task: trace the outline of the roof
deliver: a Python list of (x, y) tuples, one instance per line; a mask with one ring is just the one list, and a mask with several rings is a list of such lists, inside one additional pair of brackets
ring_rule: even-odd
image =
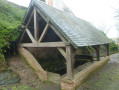
[(24, 24), (26, 20), (29, 15), (30, 10), (33, 4), (36, 5), (49, 20), (53, 25), (54, 23), (55, 28), (57, 28), (61, 34), (65, 37), (66, 40), (75, 47), (90, 46), (95, 45), (106, 44), (111, 42), (111, 40), (107, 38), (107, 36), (96, 28), (91, 24), (90, 23), (75, 16), (69, 13), (65, 12), (62, 11), (57, 9), (42, 2), (37, 0), (33, 0), (30, 5), (27, 13), (24, 19), (24, 23), (23, 21)]

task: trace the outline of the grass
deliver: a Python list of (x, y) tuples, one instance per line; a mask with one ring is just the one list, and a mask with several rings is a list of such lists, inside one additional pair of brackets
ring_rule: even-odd
[[(115, 64), (117, 65), (113, 64), (115, 65), (108, 65), (110, 66), (107, 65), (96, 73), (85, 82), (82, 86), (84, 88), (87, 90), (87, 89), (90, 90), (119, 90), (119, 86), (118, 88), (119, 82), (118, 83), (119, 79), (119, 71), (118, 67), (119, 69), (119, 65)], [(78, 90), (82, 90), (83, 89), (79, 89), (82, 87), (76, 89)]]

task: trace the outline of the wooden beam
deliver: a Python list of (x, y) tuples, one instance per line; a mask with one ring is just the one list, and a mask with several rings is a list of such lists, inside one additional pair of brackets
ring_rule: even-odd
[(66, 52), (61, 48), (57, 48), (59, 51), (64, 57), (66, 60)]
[(105, 44), (105, 45), (107, 52), (107, 56), (109, 56), (110, 55), (109, 50), (109, 44)]
[[(50, 22), (49, 25), (53, 30), (61, 39), (64, 43), (66, 43), (66, 39), (62, 36), (54, 26), (54, 24), (53, 26)], [(36, 10), (42, 17), (46, 22), (49, 22), (39, 9), (36, 8)]]
[[(34, 11), (32, 11), (27, 23), (26, 24), (25, 29), (27, 28), (30, 22), (33, 15)], [(21, 43), (22, 40), (25, 33), (25, 31), (26, 30), (24, 30), (19, 43)]]
[(36, 10), (46, 22), (47, 22), (46, 18), (40, 10), (36, 7)]
[(66, 55), (67, 67), (67, 78), (69, 79), (73, 79), (74, 78), (73, 71), (73, 65), (72, 52), (71, 46), (66, 46)]
[(25, 29), (25, 30), (27, 33), (29, 37), (33, 43), (37, 43), (36, 42), (29, 30), (30, 29)]
[(23, 39), (24, 33), (25, 35), (25, 30), (24, 30), (20, 39), (19, 43), (21, 43), (21, 42)]
[(46, 43), (22, 43), (21, 46), (24, 47), (65, 47), (65, 44), (62, 42), (48, 42)]
[(37, 42), (39, 38), (39, 34), (38, 25), (39, 27), (38, 22), (38, 17), (35, 6), (34, 9), (34, 37)]
[(60, 38), (65, 44), (66, 42), (66, 40), (59, 32), (54, 26), (51, 22), (49, 25), (53, 30)]
[(34, 13), (34, 9), (31, 13), (31, 14), (26, 25), (26, 29), (27, 28), (29, 24)]
[(43, 39), (48, 29), (49, 25), (47, 23), (41, 35), (39, 41), (38, 39), (39, 44)]

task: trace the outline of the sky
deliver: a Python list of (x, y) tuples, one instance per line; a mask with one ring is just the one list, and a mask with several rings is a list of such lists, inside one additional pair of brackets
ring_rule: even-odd
[[(118, 35), (119, 35), (116, 28), (115, 23), (117, 22), (114, 16), (115, 16), (115, 9), (119, 8), (119, 0), (63, 0), (66, 5), (71, 9), (76, 16), (83, 19), (88, 21), (98, 28), (98, 29), (102, 29), (105, 28), (105, 32), (106, 32), (108, 37), (111, 38), (119, 37)], [(13, 2), (20, 5), (27, 7), (28, 7), (28, 6), (30, 2), (30, 0), (9, 0), (7, 1)]]

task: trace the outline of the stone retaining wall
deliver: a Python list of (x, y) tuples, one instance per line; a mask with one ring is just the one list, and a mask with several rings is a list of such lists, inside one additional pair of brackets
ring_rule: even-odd
[(43, 69), (34, 57), (27, 49), (23, 48), (19, 48), (19, 52), (21, 56), (22, 56), (32, 69), (34, 69), (35, 73), (36, 73), (40, 80), (45, 81), (47, 80), (47, 72), (44, 70)]
[(110, 60), (110, 57), (108, 56), (103, 59), (104, 60), (96, 61), (94, 62), (83, 70), (78, 73), (74, 75), (74, 79), (72, 80), (68, 80), (67, 77), (62, 78), (61, 81), (61, 89), (64, 90), (75, 90), (75, 87), (82, 84), (85, 80), (86, 78), (87, 80), (87, 76), (88, 77), (94, 72), (104, 65), (105, 64)]

